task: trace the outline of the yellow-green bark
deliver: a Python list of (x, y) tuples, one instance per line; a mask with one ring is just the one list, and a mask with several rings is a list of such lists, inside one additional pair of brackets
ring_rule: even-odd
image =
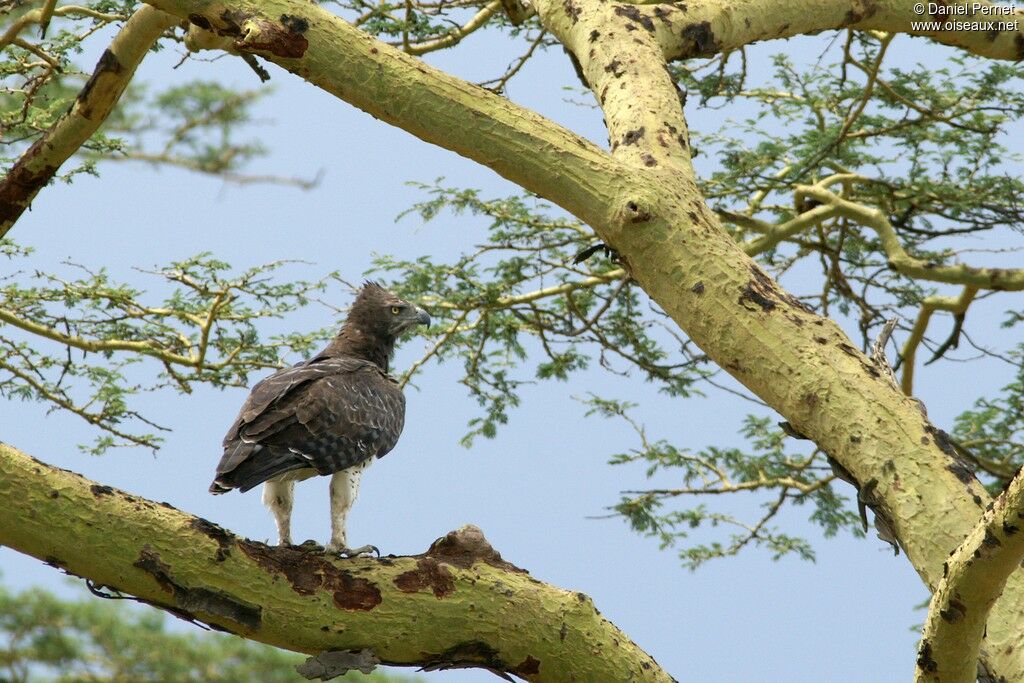
[(512, 673), (532, 681), (672, 681), (653, 660), (600, 614), (586, 595), (549, 586), (501, 559), (475, 527), (465, 527), (438, 540), (421, 556), (332, 560), (321, 551), (279, 548), (237, 537), (210, 522), (39, 462), (9, 446), (0, 444), (0, 543), (106, 587), (139, 597), (144, 601), (255, 640), (306, 653), (370, 648), (384, 664), (426, 666), (474, 665)]
[(977, 661), (981, 644), (984, 640), (989, 611), (1004, 589), (1008, 577), (1019, 570), (1024, 554), (1024, 474), (1018, 473), (1004, 492), (997, 498), (959, 548), (948, 559), (944, 567), (944, 575), (933, 593), (918, 653), (916, 683), (973, 683), (978, 676)]
[[(915, 401), (903, 395), (852, 345), (839, 326), (808, 311), (767, 277), (724, 231), (706, 206), (686, 163), (646, 163), (643, 153), (663, 144), (662, 137), (645, 130), (631, 141), (638, 152), (620, 160), (603, 154), (552, 123), (416, 61), (359, 32), (320, 8), (293, 0), (151, 0), (157, 7), (234, 36), (240, 49), (252, 49), (357, 106), (420, 137), (471, 157), (560, 205), (590, 224), (623, 258), (634, 278), (706, 353), (838, 461), (871, 493), (875, 508), (889, 520), (909, 558), (929, 588), (940, 580), (943, 562), (975, 524), (990, 497), (957, 460), (943, 433), (929, 424)], [(1021, 632), (1024, 583), (1011, 576), (1009, 595), (995, 607), (989, 626), (989, 667), (1010, 679), (1024, 679), (1024, 664), (1002, 646)], [(596, 23), (584, 29), (612, 42), (620, 35), (622, 55), (648, 63), (622, 75), (640, 80), (629, 87), (651, 90), (651, 100), (671, 101), (657, 91), (671, 86), (651, 52), (633, 48), (625, 23), (637, 21), (627, 14), (594, 11)], [(572, 45), (566, 26), (581, 32), (565, 11), (575, 3), (534, 2), (547, 28)], [(612, 105), (604, 110), (610, 129), (628, 130), (630, 110)], [(615, 68), (612, 63), (588, 65), (589, 51), (575, 52), (584, 72)], [(303, 18), (302, 35), (296, 35), (277, 19), (285, 15)], [(613, 48), (607, 46), (593, 58), (615, 59)], [(303, 49), (282, 49), (278, 43), (297, 44)], [(776, 29), (765, 25), (766, 38)], [(664, 112), (670, 122), (676, 110)]]
[[(448, 76), (361, 33), (319, 6), (293, 0), (152, 0), (152, 5), (230, 41), (233, 51), (257, 53), (345, 100), (424, 139), (478, 161), (524, 187), (554, 201), (591, 225), (622, 257), (631, 275), (703, 350), (841, 464), (871, 496), (872, 505), (889, 520), (908, 556), (929, 588), (939, 583), (945, 558), (972, 529), (990, 498), (954, 455), (946, 437), (854, 347), (835, 323), (810, 313), (769, 279), (729, 237), (704, 204), (689, 163), (684, 120), (663, 60), (713, 52), (760, 40), (847, 26), (894, 31), (909, 30), (913, 2), (738, 0), (734, 2), (686, 2), (675, 6), (599, 4), (591, 0), (534, 1), (545, 27), (571, 49), (603, 106), (616, 150), (611, 156), (563, 128), (486, 91)], [(1024, 581), (1015, 573), (987, 623), (988, 670), (1009, 680), (1024, 680), (1024, 663), (1014, 649), (1024, 626)], [(952, 32), (935, 38), (992, 57), (1019, 58), (1024, 40), (1019, 31), (990, 35)], [(629, 34), (638, 31), (651, 34), (635, 42)]]

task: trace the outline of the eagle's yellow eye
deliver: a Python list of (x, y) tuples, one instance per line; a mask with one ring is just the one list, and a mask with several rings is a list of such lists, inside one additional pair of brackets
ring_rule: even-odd
[(392, 314), (397, 315), (400, 311), (400, 307), (394, 305), (391, 309)]

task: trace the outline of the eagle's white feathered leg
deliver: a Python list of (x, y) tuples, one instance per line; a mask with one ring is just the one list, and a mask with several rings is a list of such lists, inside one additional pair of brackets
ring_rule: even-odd
[(279, 542), (280, 545), (291, 545), (290, 523), (294, 497), (294, 488), (295, 480), (290, 478), (283, 480), (269, 480), (264, 484), (263, 502), (269, 509), (274, 517), (277, 525)]
[(368, 463), (368, 461), (333, 474), (330, 483), (330, 493), (332, 532), (331, 541), (326, 549), (347, 556), (354, 556), (377, 551), (376, 547), (367, 545), (359, 548), (351, 549), (347, 547), (347, 516), (358, 495), (361, 476)]

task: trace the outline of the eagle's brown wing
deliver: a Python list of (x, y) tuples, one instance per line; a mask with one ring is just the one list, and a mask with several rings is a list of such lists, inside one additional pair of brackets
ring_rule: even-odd
[(320, 358), (280, 371), (258, 383), (253, 389), (224, 440), (224, 450), (211, 491), (217, 493), (236, 488), (245, 491), (275, 476), (289, 471), (310, 468), (321, 474), (329, 474), (349, 468), (375, 456), (381, 457), (393, 448), (404, 426), (405, 398), (395, 382), (371, 362), (351, 357)]

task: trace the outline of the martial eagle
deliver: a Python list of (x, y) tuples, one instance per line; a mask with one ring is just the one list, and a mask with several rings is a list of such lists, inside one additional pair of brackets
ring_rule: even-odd
[(405, 398), (395, 379), (387, 373), (396, 338), (413, 327), (431, 323), (428, 314), (375, 283), (367, 282), (360, 290), (340, 331), (324, 350), (309, 360), (276, 372), (255, 385), (223, 441), (224, 452), (209, 490), (217, 495), (236, 488), (243, 492), (265, 482), (263, 501), (276, 519), (280, 545), (291, 545), (290, 522), (295, 482), (317, 475), (331, 475), (330, 490), (332, 532), (328, 550), (349, 556), (375, 550), (371, 545), (350, 550), (346, 543), (346, 517), (357, 495), (362, 472), (375, 457), (382, 457), (394, 448), (404, 426)]

